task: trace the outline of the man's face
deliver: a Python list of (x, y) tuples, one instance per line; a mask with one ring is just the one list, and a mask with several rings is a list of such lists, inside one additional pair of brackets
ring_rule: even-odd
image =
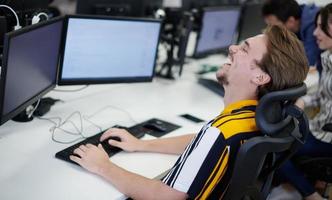
[(264, 55), (267, 51), (266, 42), (266, 35), (259, 35), (245, 40), (241, 45), (233, 45), (229, 47), (229, 52), (228, 61), (219, 69), (217, 73), (217, 77), (218, 81), (226, 87), (230, 86), (235, 87), (246, 87), (250, 84), (252, 84), (252, 81), (263, 73), (264, 73), (257, 64), (257, 62), (260, 62)]

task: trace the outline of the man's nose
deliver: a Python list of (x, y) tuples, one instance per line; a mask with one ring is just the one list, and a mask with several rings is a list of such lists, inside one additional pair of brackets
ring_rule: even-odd
[(238, 49), (238, 45), (231, 45), (229, 48), (229, 52), (232, 53), (236, 53)]
[(236, 53), (238, 49), (238, 45), (231, 45), (229, 48), (229, 54), (233, 55), (234, 54)]

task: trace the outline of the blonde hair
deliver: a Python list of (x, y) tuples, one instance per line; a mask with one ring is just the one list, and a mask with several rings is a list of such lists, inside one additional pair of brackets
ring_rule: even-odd
[(257, 63), (259, 67), (271, 77), (271, 81), (267, 84), (259, 87), (258, 90), (258, 97), (260, 98), (265, 94), (272, 91), (285, 89), (291, 87), (299, 85), (304, 81), (307, 75), (309, 68), (308, 62), (302, 42), (298, 40), (295, 34), (288, 30), (283, 26), (274, 25), (274, 26), (268, 26), (264, 33), (267, 37), (267, 53), (263, 57), (261, 61)]

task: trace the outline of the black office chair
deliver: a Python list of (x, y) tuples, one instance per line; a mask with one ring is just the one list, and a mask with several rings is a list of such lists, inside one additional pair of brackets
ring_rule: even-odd
[(303, 96), (306, 92), (306, 87), (304, 83), (301, 86), (281, 91), (272, 92), (263, 96), (260, 101), (256, 109), (256, 124), (260, 129), (264, 136), (255, 137), (250, 139), (243, 144), (239, 150), (229, 187), (223, 199), (229, 200), (252, 199), (257, 200), (266, 199), (269, 192), (274, 172), (282, 164), (293, 155), (296, 150), (303, 144), (309, 131), (308, 121), (303, 111), (296, 107), (293, 103), (298, 97)]

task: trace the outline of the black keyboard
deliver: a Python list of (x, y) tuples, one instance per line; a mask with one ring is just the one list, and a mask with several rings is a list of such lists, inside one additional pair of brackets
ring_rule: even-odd
[(200, 78), (198, 79), (198, 83), (199, 83), (204, 86), (210, 90), (223, 97), (224, 95), (224, 90), (223, 86), (222, 86), (215, 80)]
[[(104, 140), (103, 142), (100, 142), (100, 138), (104, 131), (103, 131), (99, 133), (73, 145), (61, 151), (56, 153), (55, 156), (56, 158), (76, 164), (78, 164), (69, 159), (69, 155), (73, 155), (73, 151), (81, 145), (87, 144), (89, 143), (95, 145), (101, 144), (107, 153), (110, 157), (122, 150), (122, 149), (115, 147), (111, 146), (108, 144), (108, 140)], [(138, 138), (142, 138), (145, 134), (150, 134), (148, 133), (152, 131), (147, 129), (146, 129), (139, 125), (137, 125), (132, 127), (128, 128), (120, 126), (115, 126), (113, 127), (119, 128), (123, 128), (125, 129), (134, 136)], [(117, 140), (118, 138), (114, 137), (116, 138), (109, 138)]]

